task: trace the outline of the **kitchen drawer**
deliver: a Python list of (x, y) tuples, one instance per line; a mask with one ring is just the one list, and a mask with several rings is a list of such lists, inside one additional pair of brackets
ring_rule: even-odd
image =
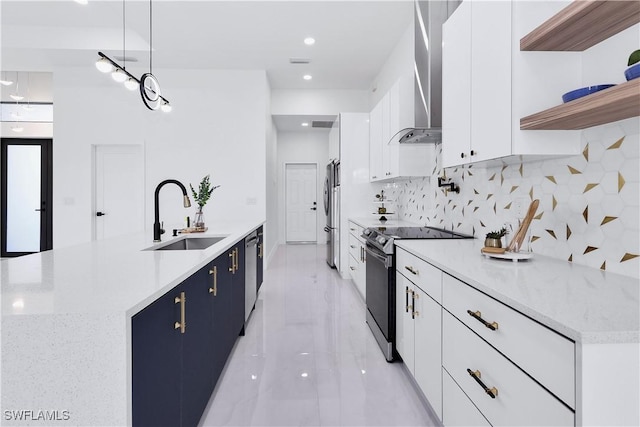
[[(443, 316), (443, 366), (468, 397), (492, 425), (516, 426), (521, 425), (550, 426), (574, 426), (574, 412), (566, 406), (483, 340), (452, 315), (445, 312)], [(488, 389), (492, 389), (496, 395), (493, 399), (478, 382), (469, 374), (468, 370), (480, 373), (480, 379)]]
[(442, 420), (443, 424), (448, 427), (453, 426), (492, 426), (458, 386), (445, 369), (442, 369), (443, 387), (443, 416)]
[(401, 248), (396, 247), (396, 269), (439, 303), (441, 303), (442, 297), (442, 271), (421, 259)]
[[(574, 342), (540, 324), (506, 305), (480, 292), (466, 284), (446, 274), (443, 279), (443, 307), (465, 324), (571, 407), (575, 410), (575, 346)], [(497, 329), (493, 330), (469, 314), (468, 310), (474, 313), (479, 311), (483, 320), (489, 323), (497, 323)]]
[(358, 237), (359, 237), (362, 235), (363, 231), (363, 227), (362, 227), (358, 225), (353, 222), (349, 221), (349, 230), (350, 234), (352, 234)]
[(349, 251), (350, 255), (361, 262), (364, 262), (365, 253), (364, 248), (364, 244), (362, 244), (360, 240), (354, 236), (350, 234), (349, 237)]

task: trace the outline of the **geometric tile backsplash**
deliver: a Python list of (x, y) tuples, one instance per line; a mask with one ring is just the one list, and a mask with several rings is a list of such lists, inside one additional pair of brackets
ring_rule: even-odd
[[(460, 186), (460, 194), (445, 191), (437, 186), (437, 177), (442, 176), (441, 159), (441, 145), (436, 146), (437, 160), (431, 178), (419, 178), (387, 185), (392, 200), (396, 200), (399, 217), (414, 223), (423, 224), (461, 231), (483, 239), (487, 232), (504, 227), (517, 230), (519, 217), (524, 216), (532, 199), (540, 199), (540, 204), (529, 229), (528, 246), (533, 252), (637, 278), (640, 278), (640, 217), (639, 213), (640, 185), (640, 119), (634, 118), (584, 130), (582, 134), (582, 155), (529, 162), (504, 164), (488, 167), (469, 166), (445, 169), (447, 177)], [(508, 233), (503, 244), (512, 239)]]

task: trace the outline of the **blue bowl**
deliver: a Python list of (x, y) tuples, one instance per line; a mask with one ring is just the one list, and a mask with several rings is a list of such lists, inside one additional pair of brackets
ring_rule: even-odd
[(562, 97), (564, 104), (571, 101), (588, 95), (608, 88), (614, 86), (614, 84), (605, 84), (601, 85), (590, 86), (578, 89), (565, 93)]
[(640, 62), (633, 65), (625, 70), (625, 76), (627, 81), (640, 77)]

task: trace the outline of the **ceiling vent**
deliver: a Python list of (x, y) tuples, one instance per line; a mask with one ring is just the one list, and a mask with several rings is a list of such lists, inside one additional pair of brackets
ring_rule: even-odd
[(308, 64), (312, 61), (310, 59), (306, 58), (290, 58), (289, 61), (292, 64)]
[(314, 120), (313, 122), (312, 120), (312, 127), (315, 128), (332, 128), (334, 123), (333, 121), (318, 121)]

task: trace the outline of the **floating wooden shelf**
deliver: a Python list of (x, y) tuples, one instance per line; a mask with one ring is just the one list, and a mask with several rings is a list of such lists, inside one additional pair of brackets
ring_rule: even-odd
[(521, 118), (520, 123), (520, 130), (577, 130), (625, 119), (640, 116), (640, 78), (638, 78), (612, 87), (552, 108)]
[(595, 0), (574, 0), (571, 4), (549, 19), (521, 39), (520, 44), (520, 51), (583, 51), (608, 38), (640, 22), (640, 2), (635, 0)]

